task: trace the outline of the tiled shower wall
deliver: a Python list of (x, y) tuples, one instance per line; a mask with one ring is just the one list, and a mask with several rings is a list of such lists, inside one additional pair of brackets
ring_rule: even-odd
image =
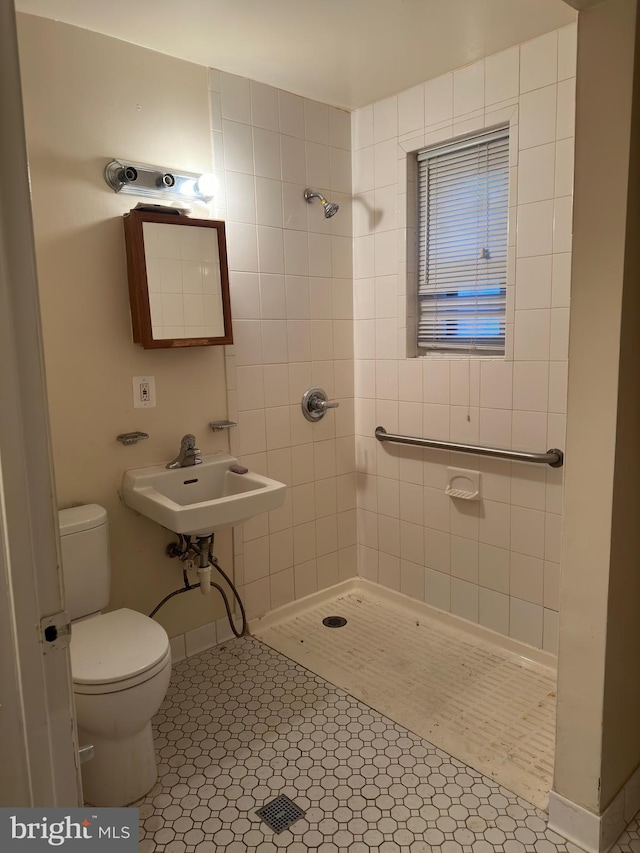
[[(576, 31), (574, 25), (503, 52), (359, 110), (353, 114), (355, 410), (357, 470), (359, 574), (472, 621), (550, 651), (557, 649), (559, 565), (561, 544), (562, 470), (378, 443), (373, 436), (378, 423), (391, 432), (533, 451), (564, 446), (566, 399), (572, 197)], [(507, 347), (505, 358), (415, 357), (415, 321), (412, 295), (415, 285), (415, 239), (411, 153), (427, 145), (503, 123), (510, 123), (511, 145)], [(482, 472), (482, 500), (474, 502), (450, 498), (445, 493), (448, 465)]]
[[(234, 338), (226, 359), (230, 419), (239, 423), (230, 433), (231, 451), (253, 470), (283, 481), (289, 486), (284, 508), (255, 518), (234, 531), (236, 578), (250, 618), (356, 574), (356, 530), (353, 384), (353, 312), (351, 200), (351, 124), (349, 113), (247, 79), (211, 70), (210, 75), (211, 121), (215, 169), (220, 185), (214, 216), (226, 220)], [(316, 425), (305, 420), (299, 406), (304, 390), (317, 384), (341, 404)], [(307, 204), (302, 195), (308, 185), (340, 204), (340, 213), (326, 221), (320, 203)]]

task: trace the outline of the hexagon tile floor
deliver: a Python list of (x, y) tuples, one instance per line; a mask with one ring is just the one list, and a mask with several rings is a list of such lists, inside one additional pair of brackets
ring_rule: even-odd
[[(578, 848), (546, 829), (545, 813), (385, 717), (251, 637), (246, 636), (176, 664), (168, 693), (153, 724), (159, 761), (159, 782), (140, 804), (140, 853), (274, 853), (281, 848), (293, 853), (371, 853), (492, 853), (580, 853)], [(306, 811), (306, 816), (276, 836), (260, 819), (255, 811), (281, 793)], [(636, 822), (613, 849), (617, 853), (640, 850), (640, 836)]]

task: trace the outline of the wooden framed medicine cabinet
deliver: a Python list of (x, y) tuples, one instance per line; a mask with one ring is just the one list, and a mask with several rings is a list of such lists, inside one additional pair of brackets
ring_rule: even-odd
[(134, 341), (146, 349), (225, 345), (233, 343), (225, 230), (224, 221), (191, 218), (170, 208), (160, 211), (142, 208), (129, 211), (124, 216), (129, 291)]

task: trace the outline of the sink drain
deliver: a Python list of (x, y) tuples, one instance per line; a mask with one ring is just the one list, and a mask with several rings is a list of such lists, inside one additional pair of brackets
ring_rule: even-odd
[(305, 811), (298, 806), (284, 795), (280, 795), (255, 812), (277, 835), (288, 828), (305, 815)]
[(341, 628), (347, 624), (347, 620), (345, 618), (338, 616), (330, 616), (323, 619), (323, 625), (330, 628)]

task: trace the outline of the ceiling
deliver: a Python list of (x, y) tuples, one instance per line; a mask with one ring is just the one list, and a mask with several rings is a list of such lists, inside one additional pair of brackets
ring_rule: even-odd
[(577, 13), (561, 0), (179, 0), (16, 0), (17, 10), (65, 22), (193, 62), (227, 71), (347, 109), (357, 108), (487, 55), (574, 21)]

